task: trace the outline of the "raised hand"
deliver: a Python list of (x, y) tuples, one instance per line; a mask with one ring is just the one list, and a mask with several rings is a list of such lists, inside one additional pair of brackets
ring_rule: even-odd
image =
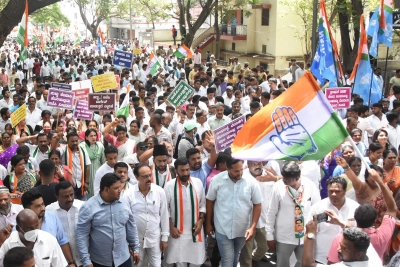
[(303, 126), (299, 121), (297, 116), (294, 111), (291, 107), (278, 107), (272, 114), (272, 118), (277, 134), (270, 137), (270, 139), (279, 151), (283, 154), (291, 158), (295, 159), (299, 161), (307, 155), (316, 153), (318, 149), (312, 137)]

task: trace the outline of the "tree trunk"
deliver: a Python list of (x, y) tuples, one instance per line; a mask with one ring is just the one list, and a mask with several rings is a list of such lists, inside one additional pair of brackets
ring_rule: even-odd
[[(338, 13), (342, 46), (342, 51), (343, 71), (352, 70), (355, 60), (357, 56), (359, 39), (359, 24), (358, 22), (360, 17), (363, 12), (363, 8), (361, 0), (352, 0), (352, 11), (344, 8), (339, 8)], [(351, 40), (350, 33), (350, 26), (354, 26), (354, 40)], [(346, 6), (346, 0), (338, 0), (338, 6)], [(352, 43), (355, 45), (352, 48)], [(350, 14), (352, 14), (350, 20)]]
[(182, 1), (183, 0), (177, 0), (177, 1), (179, 8), (179, 29), (181, 37), (181, 45), (185, 39), (186, 35), (186, 27), (185, 14), (185, 10), (184, 5)]
[[(2, 46), (5, 40), (15, 26), (17, 26), (20, 22), (25, 9), (25, 0), (10, 0), (3, 10), (0, 13), (0, 47)], [(29, 0), (28, 3), (28, 13), (31, 14), (37, 10), (46, 6), (59, 2), (59, 0), (43, 0), (39, 1), (33, 0)]]
[(93, 18), (93, 22), (91, 23), (90, 24), (87, 18), (83, 9), (84, 9), (80, 2), (78, 1), (76, 1), (77, 5), (78, 5), (81, 17), (87, 29), (92, 34), (92, 38), (96, 38), (97, 34), (97, 30), (100, 24), (104, 19), (104, 18), (100, 16), (96, 18)]
[(218, 6), (218, 0), (216, 0), (215, 13), (215, 22), (214, 27), (216, 36), (215, 43), (216, 43), (215, 58), (219, 60), (219, 56), (220, 52), (219, 47), (220, 36), (219, 21), (218, 11), (219, 7)]

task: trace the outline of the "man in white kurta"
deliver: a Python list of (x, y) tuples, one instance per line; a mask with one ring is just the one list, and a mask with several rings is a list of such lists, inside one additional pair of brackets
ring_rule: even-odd
[(161, 252), (163, 252), (167, 249), (169, 232), (169, 219), (166, 198), (164, 190), (155, 184), (151, 183), (152, 179), (152, 170), (146, 165), (140, 164), (135, 167), (134, 174), (139, 183), (126, 190), (123, 196), (126, 200), (134, 216), (138, 231), (140, 243), (140, 261), (137, 267), (142, 267), (146, 257), (148, 259), (148, 267), (157, 267), (161, 266)]
[[(191, 267), (202, 265), (206, 259), (205, 254), (204, 233), (202, 225), (203, 225), (206, 208), (206, 200), (202, 182), (199, 178), (190, 177), (190, 169), (188, 161), (186, 158), (179, 158), (174, 162), (177, 178), (167, 182), (164, 188), (166, 194), (170, 219), (170, 234), (168, 242), (168, 248), (166, 254), (166, 263), (171, 264), (176, 263), (177, 267), (182, 267), (189, 263)], [(190, 185), (192, 185), (197, 196), (198, 202), (198, 214), (195, 214), (196, 220), (194, 227), (192, 225), (192, 209), (190, 191)], [(176, 183), (182, 183), (182, 193), (183, 215), (178, 211), (176, 210), (175, 206), (179, 207), (179, 203), (175, 203), (176, 198), (174, 194)], [(182, 232), (175, 227), (176, 219), (175, 219), (178, 214), (183, 217), (183, 232)], [(195, 228), (196, 233), (196, 242), (194, 241), (192, 229)], [(198, 236), (197, 233), (201, 234), (201, 240)]]

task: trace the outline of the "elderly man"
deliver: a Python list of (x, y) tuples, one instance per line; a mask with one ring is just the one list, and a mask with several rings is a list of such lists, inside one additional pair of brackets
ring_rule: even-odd
[(131, 210), (138, 228), (139, 240), (144, 241), (140, 243), (140, 258), (143, 259), (139, 262), (138, 267), (143, 266), (144, 259), (148, 257), (149, 265), (151, 267), (157, 267), (161, 266), (161, 253), (166, 251), (168, 245), (169, 227), (169, 220), (167, 203), (164, 190), (159, 186), (151, 182), (153, 174), (151, 169), (146, 165), (140, 164), (134, 168), (134, 174), (139, 183), (129, 189), (123, 196), (126, 200)]
[(0, 186), (0, 229), (4, 228), (5, 227), (11, 223), (11, 224), (15, 225), (16, 223), (16, 218), (19, 213), (24, 208), (20, 205), (14, 204), (11, 201), (11, 196), (9, 191), (7, 187), (3, 186)]
[(224, 115), (224, 104), (219, 102), (215, 104), (216, 108), (216, 115), (208, 119), (208, 123), (210, 127), (211, 130), (214, 130), (230, 122), (231, 120), (230, 118)]
[(3, 267), (3, 259), (5, 258), (5, 254), (11, 249), (17, 247), (25, 247), (33, 251), (37, 267), (57, 266), (76, 266), (72, 263), (69, 265), (65, 259), (60, 247), (57, 242), (56, 238), (49, 233), (39, 230), (39, 219), (36, 213), (28, 208), (19, 213), (16, 219), (16, 231), (12, 232), (10, 236), (0, 248), (0, 267)]

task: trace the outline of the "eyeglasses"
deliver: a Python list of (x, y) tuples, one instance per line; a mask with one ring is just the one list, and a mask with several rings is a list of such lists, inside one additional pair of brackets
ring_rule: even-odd
[(139, 177), (146, 179), (153, 177), (152, 176), (152, 174), (148, 174), (150, 175), (141, 176)]
[(150, 148), (148, 147), (150, 146), (141, 146), (143, 147), (138, 147), (139, 150), (144, 151)]

